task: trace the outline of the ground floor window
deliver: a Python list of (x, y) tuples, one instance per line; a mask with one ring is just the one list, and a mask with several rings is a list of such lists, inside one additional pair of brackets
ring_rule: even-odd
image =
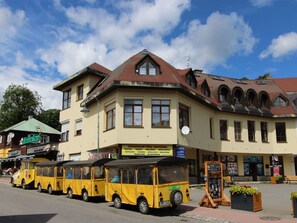
[(233, 155), (228, 156), (224, 155), (222, 155), (221, 154), (220, 159), (222, 163), (223, 169), (223, 175), (226, 176), (231, 176), (238, 175), (238, 169), (237, 160), (237, 156)]

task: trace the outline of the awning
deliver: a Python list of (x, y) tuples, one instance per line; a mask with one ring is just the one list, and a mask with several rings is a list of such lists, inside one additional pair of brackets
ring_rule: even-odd
[(33, 155), (21, 155), (14, 157), (10, 157), (3, 159), (0, 160), (0, 162), (6, 162), (19, 161), (24, 160), (31, 159), (35, 156)]

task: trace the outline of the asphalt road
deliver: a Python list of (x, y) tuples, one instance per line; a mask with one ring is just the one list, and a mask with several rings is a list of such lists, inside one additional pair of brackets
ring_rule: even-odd
[(9, 185), (0, 183), (0, 223), (24, 223), (28, 222), (33, 223), (72, 223), (81, 222), (96, 223), (100, 222), (133, 223), (149, 223), (153, 222), (164, 223), (186, 222), (193, 223), (207, 222), (203, 219), (195, 219), (184, 216), (185, 213), (194, 209), (196, 207), (188, 206), (181, 206), (174, 210), (162, 209), (154, 210), (148, 215), (144, 215), (139, 213), (136, 207), (132, 206), (126, 206), (121, 209), (117, 209), (112, 206), (112, 203), (108, 203), (103, 201), (84, 202), (80, 198), (74, 199), (69, 199), (64, 195), (50, 195), (46, 193), (39, 193), (35, 190), (24, 190), (20, 188), (13, 188)]

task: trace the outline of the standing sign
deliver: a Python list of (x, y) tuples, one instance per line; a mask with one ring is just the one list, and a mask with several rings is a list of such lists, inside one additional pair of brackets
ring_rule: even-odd
[(225, 195), (223, 189), (224, 191), (223, 184), (223, 178), (222, 163), (219, 161), (205, 161), (204, 165), (205, 167), (205, 177), (206, 175), (205, 191), (206, 193), (200, 202), (200, 206), (204, 206), (216, 208), (217, 206), (216, 202), (217, 203), (224, 205), (230, 205), (230, 201), (229, 200)]

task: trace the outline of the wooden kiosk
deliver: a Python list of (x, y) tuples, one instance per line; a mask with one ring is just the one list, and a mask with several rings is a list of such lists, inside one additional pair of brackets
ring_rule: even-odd
[(200, 206), (204, 206), (208, 207), (217, 208), (219, 204), (222, 205), (230, 206), (230, 201), (226, 196), (224, 193), (223, 180), (222, 163), (219, 161), (204, 161), (205, 173), (206, 180), (205, 185), (205, 194), (204, 196), (199, 203)]

